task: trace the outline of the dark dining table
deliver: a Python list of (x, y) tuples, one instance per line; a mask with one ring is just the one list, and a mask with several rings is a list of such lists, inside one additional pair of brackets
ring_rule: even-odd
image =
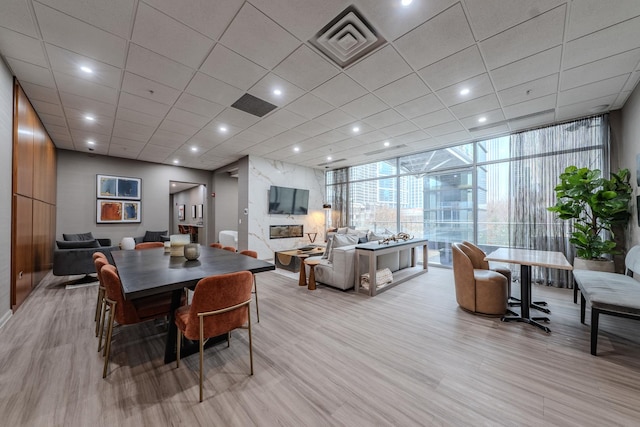
[[(112, 256), (122, 284), (122, 289), (125, 299), (130, 300), (168, 292), (172, 292), (172, 302), (165, 349), (165, 364), (176, 360), (176, 349), (177, 329), (174, 319), (175, 310), (180, 306), (184, 288), (194, 289), (199, 280), (206, 277), (242, 271), (249, 271), (255, 274), (276, 269), (274, 264), (248, 256), (220, 249), (202, 246), (200, 257), (196, 260), (189, 260), (180, 256), (172, 256), (162, 248), (142, 250), (131, 250), (113, 251)], [(181, 349), (181, 354), (187, 355), (198, 351), (198, 345), (190, 345), (185, 342), (185, 347)]]

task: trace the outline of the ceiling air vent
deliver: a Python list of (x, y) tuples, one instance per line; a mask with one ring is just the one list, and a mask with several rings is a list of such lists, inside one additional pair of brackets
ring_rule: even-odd
[(407, 147), (404, 143), (399, 145), (385, 148), (365, 153), (363, 154), (366, 156), (376, 155), (381, 153), (390, 151), (402, 148), (406, 148)]
[(343, 158), (341, 159), (333, 160), (322, 163), (317, 165), (318, 166), (326, 166), (334, 164), (340, 162), (345, 161), (347, 160)]
[(348, 7), (315, 35), (309, 42), (342, 68), (346, 67), (384, 44), (387, 41), (379, 35), (353, 5)]
[(247, 113), (260, 117), (262, 117), (277, 107), (277, 106), (251, 95), (247, 93), (245, 94), (231, 105), (232, 107), (240, 110)]

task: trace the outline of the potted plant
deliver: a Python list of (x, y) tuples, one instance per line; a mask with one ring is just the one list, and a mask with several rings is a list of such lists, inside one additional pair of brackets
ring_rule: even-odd
[[(628, 223), (630, 216), (628, 209), (633, 190), (629, 182), (630, 174), (628, 169), (623, 169), (617, 173), (611, 173), (611, 179), (602, 178), (600, 170), (568, 166), (560, 176), (560, 182), (555, 188), (557, 204), (546, 209), (557, 214), (559, 218), (565, 220), (574, 220), (574, 230), (571, 234), (570, 242), (575, 246), (577, 257), (574, 261), (574, 268), (614, 271), (613, 261), (604, 256), (613, 255), (620, 253), (614, 240), (614, 228), (621, 228)], [(611, 233), (611, 239), (605, 239), (602, 234), (606, 231)]]

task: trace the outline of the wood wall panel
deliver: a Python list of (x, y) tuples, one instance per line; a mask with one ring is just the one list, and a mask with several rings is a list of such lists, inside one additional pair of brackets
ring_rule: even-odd
[(55, 239), (55, 206), (33, 199), (33, 238), (32, 236), (33, 247), (32, 257), (33, 261), (33, 283), (36, 284), (40, 282), (52, 268), (53, 256), (53, 243)]
[(14, 220), (13, 239), (12, 268), (12, 278), (15, 289), (12, 293), (12, 310), (17, 309), (32, 290), (33, 284), (33, 199), (18, 195), (14, 195), (13, 200), (13, 216)]
[(30, 103), (25, 94), (20, 87), (16, 85), (17, 90), (15, 103), (16, 107), (16, 114), (15, 121), (17, 129), (14, 129), (13, 166), (13, 192), (24, 196), (33, 197), (34, 143), (34, 127), (39, 121)]
[(34, 129), (34, 166), (33, 171), (34, 175), (33, 182), (33, 198), (54, 205), (56, 204), (56, 180), (50, 178), (56, 176), (56, 154), (55, 147), (48, 136), (44, 131), (42, 124)]

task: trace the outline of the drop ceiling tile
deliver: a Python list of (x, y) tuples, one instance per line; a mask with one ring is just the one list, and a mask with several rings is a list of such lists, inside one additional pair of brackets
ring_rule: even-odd
[(309, 137), (313, 137), (328, 131), (331, 129), (319, 123), (310, 120), (294, 128), (296, 131), (305, 135)]
[[(120, 68), (109, 65), (58, 47), (47, 43), (46, 50), (54, 72), (60, 72), (72, 76), (80, 80), (85, 80), (97, 84), (114, 88), (119, 88), (122, 76), (122, 72)], [(80, 70), (83, 65), (92, 69), (92, 73), (88, 74)]]
[(462, 50), (472, 45), (475, 41), (463, 10), (459, 3), (458, 3), (396, 40), (394, 44), (400, 53), (414, 69), (420, 69)]
[(523, 59), (495, 69), (490, 72), (492, 79), (497, 90), (501, 90), (516, 86), (520, 84), (553, 74), (560, 72), (560, 68), (562, 52), (562, 48), (559, 46), (554, 48), (535, 54)]
[(637, 41), (640, 37), (640, 17), (637, 17), (569, 42), (566, 45), (563, 61), (564, 68), (571, 68), (603, 58), (633, 49), (638, 47)]
[(88, 122), (82, 118), (68, 117), (67, 122), (71, 131), (74, 132), (82, 131), (93, 138), (103, 134), (107, 138), (111, 133), (113, 128), (114, 120), (113, 118), (98, 117), (98, 119), (94, 122)]
[(138, 160), (158, 163), (162, 163), (166, 159), (174, 152), (174, 148), (160, 146), (151, 144), (147, 144), (141, 152), (137, 158)]
[(365, 118), (363, 122), (374, 128), (378, 129), (398, 123), (406, 119), (403, 117), (393, 109), (388, 109)]
[(563, 5), (507, 30), (481, 42), (480, 49), (490, 70), (511, 63), (556, 46), (562, 44), (566, 7)]
[(434, 112), (413, 118), (412, 122), (418, 126), (424, 129), (435, 126), (442, 123), (446, 123), (455, 120), (455, 117), (446, 109), (442, 109)]
[(556, 121), (558, 122), (603, 112), (603, 109), (615, 102), (617, 95), (610, 95), (604, 97), (592, 99), (586, 101), (582, 101), (577, 103), (558, 107), (556, 113)]
[[(468, 130), (473, 128), (480, 127), (484, 127), (491, 126), (492, 124), (504, 122), (505, 117), (501, 109), (496, 109), (496, 110), (484, 112), (483, 113), (468, 117), (460, 120), (461, 125)], [(484, 118), (484, 121), (480, 122), (479, 119)]]
[(373, 91), (410, 74), (412, 70), (405, 61), (391, 45), (387, 45), (379, 50), (367, 56), (344, 71), (355, 81), (370, 91)]
[(171, 106), (124, 92), (122, 92), (119, 101), (119, 107), (126, 108), (136, 111), (142, 112), (159, 117), (165, 117)]
[(38, 99), (30, 99), (31, 103), (38, 114), (49, 114), (57, 116), (64, 117), (64, 112), (60, 104), (37, 100)]
[[(340, 127), (336, 128), (335, 130), (350, 138), (355, 138), (359, 135), (368, 133), (375, 130), (374, 128), (360, 121), (356, 121)], [(359, 129), (356, 131), (355, 129)]]
[(21, 85), (27, 96), (32, 103), (35, 100), (43, 101), (56, 104), (59, 104), (60, 102), (57, 91), (53, 88), (46, 87), (32, 84), (27, 82), (21, 82)]
[(267, 139), (269, 137), (263, 133), (259, 133), (252, 130), (245, 130), (237, 134), (238, 138), (239, 137), (255, 144), (259, 143)]
[[(439, 145), (450, 145), (457, 144), (469, 141), (473, 137), (466, 131), (460, 131), (458, 132), (454, 132), (449, 134), (441, 135), (435, 139)], [(436, 146), (436, 144), (433, 145)]]
[(54, 141), (59, 138), (71, 141), (71, 136), (67, 127), (63, 127), (54, 125), (48, 125), (46, 128), (51, 137), (54, 138)]
[(114, 88), (98, 84), (88, 80), (80, 79), (70, 75), (59, 72), (54, 72), (55, 78), (57, 84), (58, 90), (103, 102), (116, 105), (118, 98), (118, 91)]
[(125, 120), (116, 119), (114, 123), (113, 132), (113, 136), (135, 140), (140, 141), (148, 141), (154, 133), (155, 129), (154, 127), (148, 126), (142, 124), (130, 122)]
[(194, 70), (184, 65), (155, 53), (149, 50), (132, 43), (130, 46), (127, 61), (126, 70), (132, 73), (149, 79), (179, 90), (183, 90), (194, 75)]
[(129, 146), (111, 143), (108, 149), (108, 155), (110, 156), (123, 158), (136, 159), (143, 149), (145, 145)]
[(431, 92), (429, 89), (416, 74), (409, 74), (409, 75), (387, 85), (375, 91), (374, 94), (391, 106), (394, 107), (420, 97), (428, 94)]
[(38, 37), (38, 32), (34, 22), (27, 2), (18, 0), (3, 0), (2, 7), (2, 14), (0, 14), (0, 26), (32, 37)]
[(393, 138), (393, 145), (402, 144), (407, 144), (422, 140), (428, 139), (429, 135), (425, 132), (421, 130), (418, 130), (413, 132), (407, 133)]
[[(277, 106), (284, 106), (302, 96), (305, 92), (291, 83), (272, 73), (269, 73), (253, 86), (248, 92), (250, 94)], [(276, 95), (272, 92), (276, 89), (280, 89), (281, 93), (280, 95)]]
[(439, 61), (418, 71), (418, 73), (430, 87), (434, 91), (438, 90), (486, 72), (483, 60), (477, 46), (474, 45), (465, 49)]
[(409, 119), (442, 109), (444, 106), (434, 94), (429, 94), (400, 105), (396, 107), (396, 111)]
[(640, 79), (640, 70), (633, 73), (632, 73), (628, 80), (623, 89), (625, 91), (631, 91), (635, 89)]
[(176, 102), (175, 107), (197, 114), (208, 117), (214, 117), (224, 110), (224, 106), (187, 93), (182, 93)]
[(180, 146), (186, 142), (189, 138), (189, 136), (178, 133), (172, 132), (168, 130), (164, 129), (157, 129), (149, 140), (149, 144), (151, 144), (166, 147), (171, 147), (176, 148)]
[(527, 101), (503, 107), (504, 113), (507, 119), (513, 119), (519, 117), (525, 116), (552, 109), (555, 109), (557, 98), (556, 93), (549, 95), (537, 98)]
[(285, 109), (279, 109), (270, 114), (270, 115), (262, 120), (264, 122), (275, 124), (288, 129), (298, 126), (304, 123), (308, 120), (307, 119), (299, 115)]
[(389, 107), (372, 94), (368, 94), (346, 104), (341, 107), (342, 110), (356, 118), (361, 119), (385, 110)]
[(188, 125), (200, 128), (207, 124), (211, 119), (191, 112), (173, 107), (169, 112), (166, 117), (166, 119)]
[(145, 0), (146, 3), (212, 39), (219, 39), (223, 32), (227, 27), (240, 8), (243, 2), (242, 0), (226, 0), (222, 2), (206, 0), (191, 0), (186, 8), (182, 2), (178, 2), (171, 0)]
[(186, 92), (219, 104), (225, 106), (231, 105), (244, 94), (241, 90), (225, 83), (221, 81), (208, 76), (202, 73), (197, 73), (185, 90)]
[(155, 128), (159, 126), (163, 119), (160, 117), (129, 109), (123, 107), (119, 107), (116, 113), (116, 118), (122, 120), (138, 123)]
[[(494, 88), (488, 74), (485, 73), (437, 91), (436, 94), (445, 105), (449, 106), (461, 103), (493, 93), (494, 93)], [(467, 95), (463, 95), (460, 93), (464, 88), (470, 91)]]
[(313, 138), (315, 141), (319, 141), (320, 145), (329, 144), (335, 143), (347, 139), (347, 137), (342, 133), (336, 130), (332, 130), (321, 134)]
[(79, 54), (84, 55), (120, 68), (124, 65), (127, 43), (125, 39), (117, 36), (52, 9), (34, 1), (34, 7), (41, 31), (47, 42)]
[(558, 96), (558, 104), (561, 106), (565, 106), (604, 97), (611, 95), (615, 95), (614, 100), (622, 89), (627, 80), (628, 75), (623, 75), (586, 85), (560, 92)]
[(104, 2), (99, 0), (92, 0), (79, 2), (66, 0), (47, 0), (47, 5), (66, 14), (123, 38), (129, 38), (131, 25), (133, 18), (135, 0), (113, 0), (108, 2)]
[(379, 129), (383, 133), (389, 137), (396, 137), (405, 134), (420, 130), (416, 125), (415, 125), (409, 121), (404, 121), (399, 123), (392, 125)]
[(200, 71), (210, 76), (243, 90), (247, 90), (262, 78), (267, 72), (267, 70), (232, 51), (218, 43), (205, 61), (200, 69)]
[(499, 98), (503, 106), (507, 106), (527, 101), (552, 94), (556, 92), (558, 87), (558, 73), (553, 75), (549, 76), (507, 89), (498, 92)]
[(124, 78), (122, 84), (122, 91), (148, 99), (154, 101), (169, 105), (173, 105), (181, 93), (177, 90), (170, 87), (146, 78), (133, 74), (129, 72), (125, 72)]
[(60, 116), (43, 113), (38, 113), (38, 116), (45, 125), (49, 124), (50, 125), (60, 126), (64, 127), (68, 125), (67, 124), (65, 118)]
[(43, 50), (41, 41), (39, 39), (30, 37), (10, 30), (9, 29), (0, 27), (0, 51), (4, 57), (9, 57), (17, 59), (36, 65), (43, 66), (47, 66), (47, 61)]
[(310, 120), (323, 114), (329, 111), (333, 108), (331, 105), (310, 93), (307, 93), (286, 106), (286, 110), (292, 111)]
[(474, 138), (486, 138), (499, 136), (508, 134), (510, 130), (508, 124), (503, 124), (497, 126), (485, 128), (480, 129), (475, 131), (469, 132)]
[(198, 68), (214, 45), (214, 41), (206, 37), (159, 11), (141, 2), (138, 6), (132, 37), (133, 42), (152, 51), (192, 68)]
[(270, 137), (277, 135), (287, 130), (287, 128), (276, 124), (263, 121), (261, 121), (250, 127), (249, 129), (251, 132), (263, 135)]
[(79, 129), (75, 129), (71, 128), (70, 132), (75, 145), (83, 147), (88, 147), (91, 145), (87, 142), (90, 141), (95, 142), (92, 146), (96, 148), (100, 146), (106, 147), (109, 143), (110, 139), (110, 134), (105, 135), (99, 134), (94, 133), (96, 132)]
[(315, 121), (328, 127), (334, 129), (357, 121), (356, 118), (338, 109), (334, 110), (316, 118)]
[(310, 49), (306, 45), (302, 45), (297, 49), (276, 67), (273, 71), (276, 74), (299, 87), (309, 91), (329, 80), (340, 72), (337, 67)]
[(164, 119), (158, 128), (160, 130), (164, 130), (175, 133), (183, 135), (190, 137), (196, 134), (200, 129), (200, 127), (190, 125), (167, 119)]
[(300, 42), (275, 22), (248, 3), (245, 3), (223, 35), (221, 41), (224, 45), (241, 55), (268, 69), (272, 69), (299, 46)]
[(597, 61), (564, 71), (561, 78), (560, 90), (566, 90), (620, 75), (627, 74), (633, 71), (640, 60), (640, 49), (635, 49), (630, 51)]
[(7, 62), (15, 74), (20, 76), (20, 80), (34, 84), (51, 88), (55, 88), (55, 83), (51, 71), (47, 68), (36, 65), (11, 58), (7, 58)]
[(541, 12), (545, 12), (565, 2), (564, 0), (537, 0), (533, 2), (529, 0), (510, 0), (506, 2), (502, 0), (487, 0), (480, 2), (467, 2), (466, 4), (472, 24), (477, 40), (484, 40), (492, 36), (539, 15)]
[(101, 115), (104, 116), (115, 117), (116, 105), (102, 102), (64, 92), (60, 92), (62, 103), (65, 109), (71, 108), (81, 111), (85, 114)]
[(373, 131), (360, 135), (354, 138), (360, 141), (364, 144), (369, 144), (386, 140), (389, 140), (389, 136), (379, 130), (373, 130)]
[(112, 146), (114, 144), (125, 147), (139, 147), (143, 148), (146, 143), (129, 139), (116, 137), (111, 137), (111, 142)]
[(626, 101), (632, 92), (630, 91), (622, 91), (624, 92), (620, 92), (620, 93), (612, 105), (610, 109), (613, 110), (622, 109), (625, 104)]
[(483, 97), (455, 105), (450, 108), (451, 112), (458, 118), (468, 117), (473, 115), (500, 108), (498, 100), (495, 94), (491, 94)]
[(536, 116), (530, 117), (514, 120), (510, 120), (508, 124), (512, 131), (524, 130), (543, 125), (547, 125), (554, 122), (555, 112), (554, 111)]
[(240, 128), (246, 128), (251, 126), (261, 119), (253, 115), (237, 109), (229, 107), (215, 117), (216, 120), (224, 122)]
[(571, 14), (569, 19), (567, 35), (567, 40), (572, 40), (606, 28), (633, 17), (640, 16), (640, 2), (633, 0), (617, 0), (614, 8), (612, 3), (595, 0), (583, 0), (579, 2), (573, 2), (571, 6)]
[(341, 73), (312, 91), (312, 94), (320, 98), (334, 106), (338, 107), (345, 104), (366, 94), (367, 92), (365, 89), (346, 75)]

